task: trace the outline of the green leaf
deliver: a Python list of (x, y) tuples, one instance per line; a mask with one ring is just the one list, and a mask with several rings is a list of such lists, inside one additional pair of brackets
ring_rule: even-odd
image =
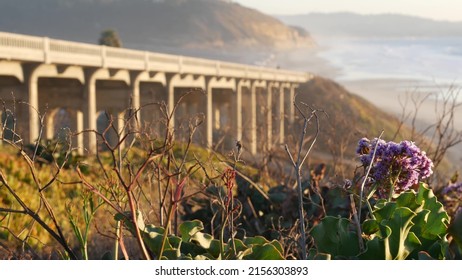
[(370, 235), (375, 233), (379, 231), (380, 230), (380, 226), (377, 220), (365, 220), (362, 225), (362, 229), (365, 234)]
[(449, 232), (461, 250), (462, 250), (462, 211), (461, 209), (457, 211), (454, 218), (449, 227)]
[(311, 230), (311, 234), (314, 239), (318, 252), (332, 255), (333, 259), (338, 256), (347, 257), (352, 257), (359, 254), (359, 243), (357, 235), (354, 231), (350, 231), (349, 228), (352, 227), (352, 223), (348, 219), (327, 216), (316, 226)]
[(421, 236), (426, 239), (433, 239), (444, 236), (448, 230), (449, 217), (442, 204), (443, 203), (438, 202), (436, 197), (433, 193), (425, 184), (421, 183), (417, 196), (416, 200), (423, 208), (421, 212), (418, 216), (416, 220), (416, 225), (413, 231), (419, 236)]
[(196, 243), (203, 248), (208, 249), (210, 248), (210, 245), (214, 237), (209, 234), (200, 232), (197, 232), (192, 236), (191, 241)]
[(277, 248), (272, 244), (268, 243), (267, 244), (261, 245), (256, 245), (252, 247), (252, 253), (244, 257), (244, 259), (251, 260), (284, 260), (284, 258)]
[(219, 240), (215, 239), (213, 239), (210, 244), (208, 251), (215, 259), (219, 257), (220, 253), (221, 242)]
[(272, 244), (281, 254), (282, 255), (284, 254), (284, 250), (282, 244), (276, 240), (274, 240), (269, 243)]
[(244, 239), (244, 244), (248, 246), (257, 245), (263, 245), (268, 243), (269, 241), (263, 237), (261, 236), (257, 236), (255, 237), (248, 237)]
[(189, 242), (192, 236), (201, 231), (204, 229), (203, 223), (201, 221), (197, 220), (192, 220), (194, 221), (187, 221), (183, 223), (179, 226), (181, 237), (184, 242)]

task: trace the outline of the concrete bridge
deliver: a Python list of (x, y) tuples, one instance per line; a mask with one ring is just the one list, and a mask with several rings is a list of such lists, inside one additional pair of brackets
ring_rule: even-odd
[[(260, 149), (269, 148), (276, 143), (283, 143), (287, 126), (294, 122), (294, 109), (292, 104), (296, 87), (312, 78), (311, 74), (203, 59), (95, 45), (8, 33), (0, 32), (0, 98), (8, 104), (23, 104), (14, 106), (17, 129), (26, 142), (33, 143), (40, 137), (55, 138), (59, 130), (56, 123), (65, 123), (72, 131), (93, 130), (104, 130), (98, 123), (102, 117), (108, 114), (114, 116), (116, 130), (124, 130), (126, 108), (141, 109), (138, 118), (143, 124), (160, 133), (161, 109), (144, 107), (153, 102), (166, 102), (169, 112), (173, 111), (176, 103), (181, 99), (169, 124), (178, 131), (187, 126), (188, 117), (201, 113), (206, 119), (195, 140), (211, 148), (220, 141), (229, 146), (236, 140), (242, 140), (252, 154), (258, 153)], [(97, 148), (97, 134), (80, 135), (76, 136), (75, 145), (94, 153)], [(8, 125), (10, 110), (2, 114), (2, 124)], [(190, 89), (202, 89), (182, 97)], [(43, 119), (37, 112), (46, 113)]]

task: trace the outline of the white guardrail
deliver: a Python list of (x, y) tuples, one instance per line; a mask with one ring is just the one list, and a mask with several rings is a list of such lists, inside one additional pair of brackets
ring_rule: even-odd
[(120, 69), (154, 71), (174, 73), (221, 76), (237, 78), (259, 79), (286, 82), (305, 82), (313, 76), (309, 73), (267, 68), (255, 66), (212, 60), (142, 51), (89, 44), (24, 35), (4, 32), (0, 32), (0, 59), (20, 61), (50, 63)]

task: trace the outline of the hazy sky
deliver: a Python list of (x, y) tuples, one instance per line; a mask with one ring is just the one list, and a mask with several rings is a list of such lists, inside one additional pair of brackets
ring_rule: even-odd
[(462, 0), (233, 0), (246, 6), (255, 8), (269, 14), (298, 14), (312, 12), (335, 12), (346, 11), (364, 14), (389, 13), (397, 13), (413, 15), (429, 18), (443, 20), (462, 21)]

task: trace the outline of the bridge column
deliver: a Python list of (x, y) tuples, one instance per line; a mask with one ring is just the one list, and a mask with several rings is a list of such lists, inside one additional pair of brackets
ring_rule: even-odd
[(34, 143), (38, 140), (40, 131), (38, 105), (38, 76), (37, 72), (38, 66), (32, 66), (28, 74), (27, 81), (27, 89), (28, 95), (27, 100), (28, 112), (29, 132), (28, 143)]
[(251, 105), (250, 103), (251, 109), (251, 124), (250, 141), (251, 139), (250, 147), (250, 151), (252, 155), (256, 155), (257, 153), (257, 86), (256, 81), (253, 81), (251, 87)]
[(266, 106), (266, 116), (267, 134), (266, 138), (267, 142), (267, 148), (269, 151), (272, 147), (273, 123), (273, 115), (272, 108), (273, 102), (272, 98), (273, 94), (273, 89), (278, 85), (274, 83), (269, 83), (267, 87)]
[(132, 109), (136, 111), (136, 116), (135, 125), (137, 129), (140, 123), (141, 125), (140, 98), (140, 81), (138, 80), (132, 80), (131, 91), (132, 89), (132, 93), (131, 100), (132, 98), (131, 105)]
[(284, 97), (285, 89), (283, 85), (280, 85), (279, 90), (279, 102), (278, 106), (279, 110), (278, 114), (279, 126), (279, 143), (282, 144), (284, 143), (285, 139), (285, 122), (284, 118), (285, 108), (285, 102)]
[(76, 110), (75, 113), (73, 120), (75, 127), (72, 127), (73, 131), (80, 132), (77, 136), (77, 141), (78, 153), (82, 155), (83, 153), (84, 155), (84, 137), (83, 133), (81, 133), (84, 129), (84, 113), (80, 110)]
[(45, 121), (46, 135), (46, 139), (53, 139), (55, 135), (54, 126), (54, 116), (55, 112), (51, 113), (53, 114), (47, 114), (46, 117)]
[[(212, 90), (213, 92), (212, 83), (212, 79), (208, 78), (206, 82), (206, 99), (207, 97), (206, 106), (206, 144), (208, 148), (212, 148), (213, 146), (213, 124), (214, 116), (213, 107), (213, 103)], [(220, 121), (219, 119), (216, 121)]]
[(97, 70), (95, 71), (88, 71), (87, 75), (84, 94), (84, 115), (86, 119), (85, 121), (87, 128), (90, 132), (87, 133), (87, 143), (86, 147), (90, 153), (95, 154), (97, 150), (97, 135), (93, 131), (97, 132), (97, 118), (96, 95), (96, 80)]
[(168, 124), (168, 128), (171, 130), (172, 134), (175, 126), (175, 117), (173, 112), (175, 107), (175, 79), (177, 79), (179, 75), (175, 74), (169, 74), (167, 75), (166, 76), (166, 86), (167, 92), (168, 98), (167, 96), (168, 113), (171, 114), (171, 118), (169, 123)]
[(297, 87), (297, 85), (292, 85), (290, 86), (289, 97), (289, 109), (288, 116), (289, 124), (293, 124), (294, 123), (295, 113), (294, 99), (295, 97), (295, 91)]
[(242, 140), (242, 89), (243, 91), (241, 84), (240, 86), (240, 81), (236, 81), (236, 107), (235, 111), (236, 117), (236, 138), (239, 142), (240, 141)]
[[(118, 140), (116, 141), (120, 141), (122, 136), (123, 137), (124, 137), (125, 129), (126, 129), (125, 120), (125, 112), (123, 109), (122, 111), (117, 113), (116, 125), (117, 129)], [(121, 150), (125, 148), (125, 141), (121, 141), (119, 144), (119, 146)]]

